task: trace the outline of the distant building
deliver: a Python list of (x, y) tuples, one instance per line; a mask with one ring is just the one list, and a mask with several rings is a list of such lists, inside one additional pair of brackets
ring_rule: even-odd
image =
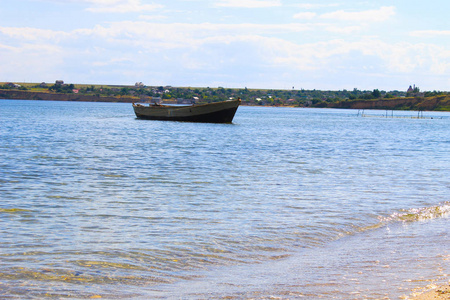
[(55, 83), (57, 85), (64, 85), (64, 81), (62, 80), (56, 80)]
[(414, 85), (412, 86), (410, 85), (407, 91), (407, 96), (424, 97), (425, 93), (421, 92), (420, 92), (419, 88)]
[(42, 88), (47, 88), (47, 84), (44, 82), (42, 82), (39, 86)]
[(20, 85), (10, 82), (8, 83), (5, 84), (5, 85), (11, 88), (19, 88), (20, 86)]

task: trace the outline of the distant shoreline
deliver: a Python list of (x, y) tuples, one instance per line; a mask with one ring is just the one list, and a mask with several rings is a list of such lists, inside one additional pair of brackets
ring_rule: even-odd
[[(450, 95), (440, 95), (429, 97), (402, 97), (386, 99), (372, 99), (368, 100), (362, 99), (348, 100), (326, 103), (323, 102), (316, 105), (304, 106), (299, 107), (333, 108), (350, 109), (372, 109), (399, 110), (432, 111), (450, 111)], [(90, 95), (74, 93), (64, 93), (20, 90), (12, 89), (0, 89), (0, 99), (23, 100), (37, 100), (60, 101), (100, 102), (116, 102), (125, 103), (148, 102), (151, 97), (145, 99), (135, 96), (116, 96)], [(294, 105), (285, 105), (273, 105), (271, 106), (290, 107), (298, 107)], [(165, 99), (164, 102), (169, 103), (176, 103), (176, 99), (170, 100)], [(259, 106), (254, 104), (249, 104), (253, 106)], [(249, 105), (244, 102), (243, 105)]]
[(375, 109), (398, 110), (432, 111), (450, 111), (450, 96), (446, 95), (441, 96), (423, 97), (410, 97), (398, 98), (384, 99), (362, 100), (356, 100), (340, 101), (336, 103), (331, 103), (326, 107), (335, 108), (360, 109)]
[(40, 92), (29, 91), (11, 90), (0, 90), (0, 99), (23, 100), (35, 100), (58, 101), (69, 101), (92, 102), (120, 102), (129, 103), (138, 102), (141, 100), (137, 97), (123, 96), (102, 96), (92, 95), (60, 93)]

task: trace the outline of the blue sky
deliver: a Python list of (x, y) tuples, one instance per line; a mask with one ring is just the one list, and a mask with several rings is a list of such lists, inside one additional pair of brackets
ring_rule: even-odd
[(139, 82), (153, 86), (168, 85), (172, 86), (287, 89), (296, 88), (330, 90), (357, 89), (406, 90), (412, 83), (424, 90), (450, 90), (450, 0), (412, 2), (404, 0), (393, 1), (305, 0), (172, 0), (0, 0), (0, 81), (29, 82), (53, 82), (58, 79), (71, 83), (114, 84), (132, 84)]

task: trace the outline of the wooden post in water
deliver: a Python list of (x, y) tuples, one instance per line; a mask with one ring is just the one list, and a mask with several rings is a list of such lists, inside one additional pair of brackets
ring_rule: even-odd
[(423, 110), (420, 110), (419, 108), (418, 113), (418, 119), (423, 118)]

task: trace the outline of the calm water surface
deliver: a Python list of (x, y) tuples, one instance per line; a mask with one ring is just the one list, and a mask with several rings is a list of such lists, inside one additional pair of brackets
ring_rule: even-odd
[(375, 299), (386, 296), (395, 298), (408, 293), (414, 287), (427, 284), (416, 279), (446, 281), (450, 260), (448, 231), (450, 206), (450, 114), (437, 112), (424, 112), (424, 119), (417, 119), (416, 112), (394, 112), (394, 118), (383, 117), (384, 111), (365, 111), (367, 117), (358, 117), (355, 110), (240, 107), (232, 124), (206, 124), (136, 120), (130, 104), (0, 100), (0, 297), (5, 298), (178, 298), (270, 298), (293, 299), (297, 297)]

